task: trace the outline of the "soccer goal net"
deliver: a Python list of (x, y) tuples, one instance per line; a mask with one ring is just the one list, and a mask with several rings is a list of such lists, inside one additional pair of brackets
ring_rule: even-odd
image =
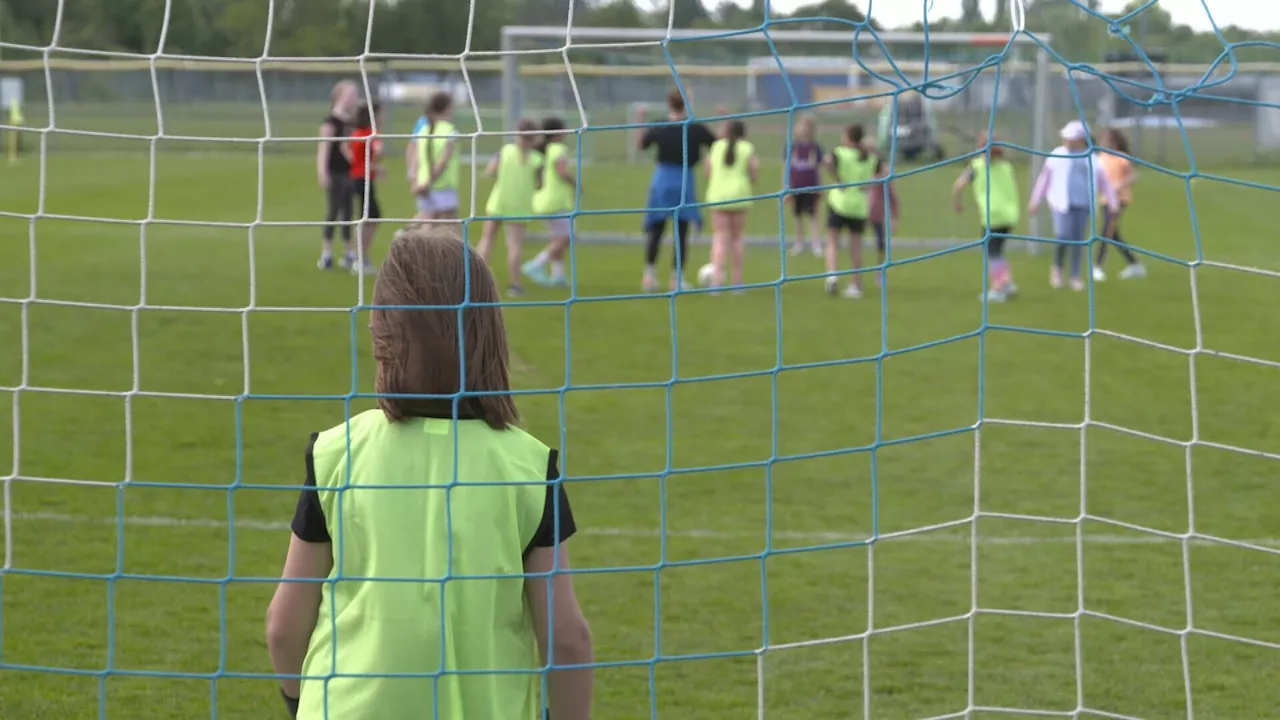
[[(531, 223), (524, 244), (489, 254), (499, 285), (521, 427), (554, 448), (578, 532), (568, 542), (572, 580), (594, 644), (594, 718), (1268, 718), (1280, 707), (1280, 516), (1274, 510), (1280, 467), (1280, 347), (1273, 310), (1280, 278), (1270, 207), (1280, 189), (1276, 38), (1261, 31), (1171, 29), (1159, 46), (1129, 31), (1156, 2), (1108, 18), (1091, 2), (1035, 3), (1024, 27), (977, 33), (919, 32), (725, 7), (706, 29), (679, 29), (626, 3), (338, 2), (345, 29), (335, 38), (320, 2), (92, 3), (0, 2), (0, 502), (0, 718), (286, 718), (279, 696), (304, 674), (305, 720), (346, 720), (322, 708), (385, 674), (413, 691), (419, 717), (460, 718), (451, 688), (486, 673), (531, 673), (538, 701), (549, 704), (558, 655), (474, 667), (447, 658), (473, 639), (450, 618), (449, 589), (480, 583), (521, 587), (496, 576), (364, 577), (336, 562), (325, 587), (421, 587), (422, 605), (392, 618), (293, 614), (268, 651), (262, 627), (305, 496), (308, 437), (375, 406), (370, 274), (339, 272), (345, 242), (376, 264), (425, 205), (408, 180), (417, 123), (431, 97), (451, 99), (459, 225), (474, 248), (487, 221), (527, 221), (487, 209), (495, 181), (483, 172), (524, 120), (563, 120), (572, 210)], [(708, 160), (697, 166), (695, 201), (649, 209), (655, 161), (635, 137), (665, 121), (671, 89), (714, 134), (740, 120), (755, 168), (742, 215), (706, 202)], [(865, 193), (892, 191), (879, 248), (870, 195), (850, 195), (853, 217), (827, 211), (849, 184), (827, 172), (802, 230), (789, 166), (795, 123), (812, 115), (817, 145), (834, 151), (855, 123), (886, 162)], [(382, 158), (359, 179), (379, 187), (381, 218), (362, 194), (349, 216), (328, 214), (352, 144), (321, 134), (346, 81), (381, 108)], [(386, 626), (440, 640), (408, 670), (334, 650), (358, 632)], [(652, 255), (640, 249), (655, 213), (667, 221), (695, 209), (702, 228), (667, 292), (673, 222)], [(697, 285), (710, 238), (728, 239), (742, 229), (742, 275), (732, 288)], [(999, 153), (1009, 164), (1014, 225), (993, 235), (979, 210)], [(1037, 214), (1026, 212), (1042, 169), (1071, 121), (1085, 123), (1084, 147), (1054, 158)], [(563, 287), (520, 267), (567, 231)], [(321, 623), (336, 635), (316, 643), (349, 665), (303, 674), (303, 656)], [(1080, 237), (1068, 236), (1075, 174), (1093, 177)], [(581, 12), (635, 9), (646, 30), (589, 25)], [(474, 552), (435, 525), (439, 558)], [(351, 552), (424, 544), (413, 531)], [(998, 255), (1003, 238), (1048, 252)], [(414, 493), (471, 491), (455, 479)], [(454, 37), (448, 54), (416, 41)], [(526, 627), (517, 591), (509, 627)]]
[[(781, 24), (769, 31), (719, 36), (696, 30), (573, 27), (568, 63), (564, 61), (565, 27), (504, 27), (504, 104), (508, 125), (520, 114), (536, 116), (550, 112), (578, 115), (590, 127), (603, 132), (634, 122), (637, 105), (664, 117), (664, 97), (678, 84), (687, 91), (698, 115), (709, 118), (747, 112), (761, 113), (757, 123), (785, 123), (792, 110), (815, 114), (833, 130), (853, 122), (864, 122), (878, 130), (880, 112), (892, 106), (898, 88), (922, 85), (926, 107), (941, 135), (937, 142), (956, 155), (970, 150), (985, 127), (994, 102), (1007, 110), (1009, 141), (1036, 146), (1044, 136), (1051, 96), (1048, 56), (1026, 36), (992, 33), (883, 33), (854, 36), (843, 30), (800, 29)], [(593, 161), (635, 162), (636, 150), (631, 142), (590, 142)], [(998, 79), (994, 63), (984, 68), (983, 61), (1004, 50)], [(769, 134), (785, 133), (785, 128), (769, 128)], [(851, 41), (857, 46), (856, 54), (849, 51)]]

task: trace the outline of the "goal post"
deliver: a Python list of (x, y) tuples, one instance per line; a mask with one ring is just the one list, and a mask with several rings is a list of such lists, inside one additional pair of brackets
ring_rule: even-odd
[[(613, 131), (634, 126), (634, 106), (659, 102), (674, 81), (695, 97), (711, 100), (693, 110), (696, 116), (707, 118), (749, 113), (754, 117), (784, 117), (797, 110), (819, 109), (870, 99), (882, 104), (884, 98), (923, 87), (930, 104), (963, 106), (964, 121), (945, 124), (968, 147), (988, 124), (993, 106), (999, 106), (998, 124), (1009, 141), (1043, 153), (1052, 142), (1049, 35), (966, 32), (949, 33), (861, 32), (805, 29), (723, 30), (521, 25), (501, 28), (501, 85), (504, 131), (512, 132), (523, 112), (556, 108), (573, 128)], [(636, 158), (627, 141), (619, 154), (592, 158), (592, 162), (632, 163)], [(788, 89), (770, 102), (761, 96), (760, 83), (766, 77)], [(989, 55), (1008, 47), (998, 63), (1000, 76), (983, 66)], [(1029, 160), (1031, 177), (1038, 173), (1043, 156), (1032, 153)], [(873, 129), (881, 116), (877, 107), (865, 117)], [(1031, 234), (1040, 234), (1040, 218), (1029, 218)], [(881, 56), (881, 48), (892, 48), (892, 62)], [(1019, 90), (1011, 93), (1004, 87), (1011, 77)], [(591, 143), (592, 147), (619, 147), (619, 143)], [(574, 60), (581, 54), (590, 54), (591, 62)], [(893, 85), (875, 78), (898, 77)], [(838, 83), (823, 83), (823, 78), (837, 76)], [(961, 154), (969, 149), (962, 146), (949, 154)]]

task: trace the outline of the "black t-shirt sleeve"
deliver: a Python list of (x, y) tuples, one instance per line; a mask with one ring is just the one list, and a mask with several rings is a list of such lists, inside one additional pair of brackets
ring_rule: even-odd
[(331, 539), (324, 514), (320, 503), (314, 466), (313, 452), (318, 433), (312, 433), (305, 454), (305, 473), (304, 488), (300, 494), (291, 525), (292, 533), (302, 540), (311, 543), (330, 543)]
[(646, 150), (653, 146), (656, 142), (656, 134), (654, 128), (649, 128), (644, 131), (641, 140), (641, 149)]
[(577, 528), (564, 484), (560, 477), (558, 465), (558, 450), (551, 450), (548, 461), (547, 484), (543, 514), (539, 527), (525, 550), (526, 556), (534, 547), (553, 547), (567, 540), (576, 533)]

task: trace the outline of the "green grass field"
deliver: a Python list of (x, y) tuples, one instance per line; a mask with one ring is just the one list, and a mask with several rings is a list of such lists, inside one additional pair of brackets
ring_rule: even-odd
[[(577, 247), (574, 296), (542, 289), (507, 310), (519, 389), (528, 429), (562, 449), (581, 534), (571, 543), (580, 594), (596, 638), (599, 718), (739, 719), (756, 715), (759, 647), (838, 638), (838, 642), (769, 650), (760, 662), (766, 718), (916, 718), (1008, 707), (1086, 717), (1188, 718), (1234, 719), (1271, 717), (1280, 703), (1279, 518), (1274, 511), (1280, 437), (1280, 338), (1275, 331), (1276, 277), (1185, 263), (1202, 260), (1280, 272), (1268, 207), (1280, 195), (1203, 180), (1193, 187), (1200, 248), (1183, 180), (1145, 172), (1126, 231), (1138, 246), (1179, 262), (1148, 258), (1149, 279), (1092, 285), (1085, 295), (1047, 288), (1047, 254), (1013, 256), (1024, 295), (1014, 303), (983, 307), (981, 250), (961, 249), (891, 266), (886, 291), (857, 302), (827, 298), (816, 279), (765, 286), (741, 296), (638, 296), (640, 249), (625, 244)], [(158, 154), (152, 184), (145, 142), (133, 151), (97, 157), (51, 154), (42, 193), (38, 157), (0, 171), (0, 460), (12, 523), (3, 537), (11, 568), (0, 574), (0, 718), (258, 718), (282, 716), (263, 641), (264, 612), (283, 559), (296, 492), (307, 435), (343, 420), (345, 393), (372, 390), (371, 362), (355, 278), (315, 271), (316, 228), (301, 226), (216, 226), (207, 223), (312, 222), (322, 202), (307, 156), (268, 154), (260, 171), (254, 153)], [(586, 171), (582, 231), (636, 232), (640, 216), (610, 211), (642, 204), (648, 168), (593, 164)], [(945, 198), (955, 167), (902, 177), (903, 238), (972, 237), (975, 220), (951, 215)], [(761, 284), (820, 271), (819, 261), (753, 246), (748, 275)], [(381, 194), (389, 216), (411, 214), (394, 166)], [(750, 231), (777, 234), (777, 201), (760, 201)], [(1280, 184), (1280, 172), (1255, 168), (1219, 172), (1256, 183)], [(1189, 530), (1242, 544), (1172, 539)], [(155, 219), (143, 226), (68, 218)], [(780, 169), (766, 166), (762, 183), (771, 191)]]

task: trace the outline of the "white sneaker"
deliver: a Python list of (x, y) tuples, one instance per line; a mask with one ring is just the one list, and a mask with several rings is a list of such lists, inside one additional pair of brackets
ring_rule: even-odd
[(1092, 270), (1092, 277), (1095, 282), (1105, 282), (1107, 278), (1105, 271), (1101, 266), (1094, 266)]
[(362, 265), (352, 265), (350, 269), (352, 275), (377, 276), (378, 271), (377, 267), (370, 263), (365, 263)]
[(1060, 289), (1063, 285), (1063, 281), (1061, 269), (1055, 266), (1051, 268), (1049, 285), (1054, 289)]
[(984, 299), (989, 302), (998, 303), (1006, 302), (1007, 296), (998, 289), (992, 288), (987, 291), (983, 294), (980, 294), (979, 299)]
[(1002, 293), (1006, 299), (1010, 299), (1014, 297), (1018, 294), (1018, 287), (1012, 282), (1006, 283), (1006, 285)]
[(835, 277), (827, 277), (825, 280), (825, 290), (829, 295), (834, 296), (838, 294), (838, 279)]
[(642, 279), (642, 290), (645, 292), (656, 292), (659, 288), (658, 282), (655, 276), (646, 274)]
[(819, 244), (814, 244), (812, 247), (812, 253), (814, 257), (820, 259), (824, 257), (825, 251), (823, 247)]
[(342, 269), (352, 269), (356, 268), (356, 262), (354, 254), (344, 254), (338, 261), (338, 266)]
[(1122, 270), (1118, 276), (1122, 279), (1132, 279), (1145, 277), (1147, 274), (1146, 267), (1139, 263), (1135, 263), (1129, 265)]
[(1072, 291), (1080, 292), (1085, 289), (1085, 285), (1082, 279), (1077, 277), (1073, 277), (1070, 281), (1070, 287)]
[(845, 289), (842, 294), (843, 297), (847, 299), (862, 299), (862, 293), (860, 289), (854, 285), (850, 284)]
[(805, 245), (802, 243), (796, 243), (792, 245), (790, 251), (790, 255), (794, 257), (802, 254), (805, 249)]

